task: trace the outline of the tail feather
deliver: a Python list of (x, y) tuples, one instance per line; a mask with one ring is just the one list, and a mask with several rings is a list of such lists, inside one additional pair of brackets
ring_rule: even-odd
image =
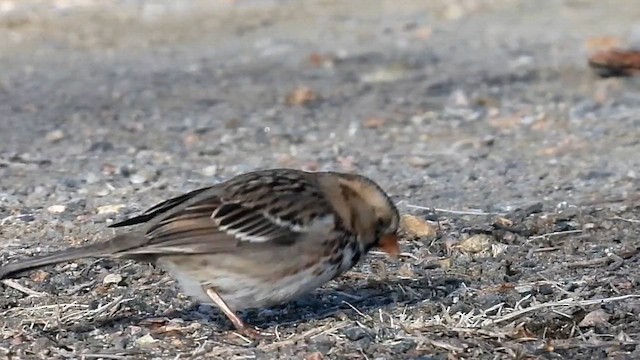
[(39, 256), (29, 259), (20, 260), (16, 262), (0, 267), (0, 280), (16, 274), (42, 267), (75, 260), (83, 258), (100, 257), (116, 257), (127, 250), (141, 246), (145, 243), (146, 239), (142, 236), (134, 234), (123, 234), (115, 237), (108, 241), (89, 245), (81, 247), (67, 249), (45, 255)]

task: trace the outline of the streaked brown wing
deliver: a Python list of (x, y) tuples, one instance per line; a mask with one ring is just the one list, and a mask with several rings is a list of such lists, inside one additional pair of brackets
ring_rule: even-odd
[(222, 203), (219, 198), (206, 198), (199, 202), (186, 207), (182, 210), (174, 213), (151, 226), (147, 231), (146, 236), (150, 241), (144, 246), (127, 252), (131, 254), (149, 253), (206, 253), (231, 251), (241, 246), (288, 245), (295, 243), (306, 230), (298, 228), (294, 229), (281, 220), (273, 217), (263, 210), (236, 203)]
[(290, 245), (296, 242), (303, 234), (314, 233), (314, 238), (324, 238), (336, 228), (336, 217), (333, 211), (313, 181), (295, 172), (270, 170), (240, 175), (224, 183), (208, 188), (199, 189), (163, 202), (151, 208), (141, 215), (114, 225), (119, 226), (145, 222), (148, 224), (145, 235), (149, 243), (127, 252), (131, 253), (199, 253), (232, 251), (240, 246)]
[(194, 190), (167, 200), (155, 205), (139, 215), (110, 225), (108, 226), (113, 228), (129, 226), (144, 223), (163, 214), (206, 191), (211, 189), (213, 187), (206, 187)]

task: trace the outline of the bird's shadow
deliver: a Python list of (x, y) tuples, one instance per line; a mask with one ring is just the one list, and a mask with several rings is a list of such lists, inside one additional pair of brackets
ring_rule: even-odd
[[(251, 309), (244, 311), (240, 314), (245, 321), (260, 328), (306, 323), (331, 317), (341, 313), (350, 318), (358, 317), (358, 313), (371, 314), (388, 307), (409, 306), (418, 304), (426, 300), (441, 302), (452, 293), (459, 289), (464, 280), (452, 277), (444, 277), (436, 279), (430, 278), (381, 280), (367, 280), (366, 285), (355, 287), (343, 283), (334, 288), (323, 288), (285, 304), (265, 309)], [(187, 322), (199, 321), (212, 322), (218, 324), (221, 330), (229, 330), (233, 329), (230, 322), (216, 307), (195, 304), (187, 308), (166, 313), (160, 320), (182, 319)], [(123, 327), (137, 325), (159, 320), (157, 316), (151, 316), (147, 314), (139, 314), (132, 316), (117, 316), (95, 321), (90, 324), (80, 324), (72, 326), (80, 330), (88, 327), (116, 326)]]

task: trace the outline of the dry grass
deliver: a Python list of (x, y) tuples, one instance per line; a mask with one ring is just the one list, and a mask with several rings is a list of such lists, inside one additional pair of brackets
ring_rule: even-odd
[(132, 299), (125, 299), (122, 295), (102, 304), (95, 309), (91, 309), (88, 305), (75, 302), (63, 304), (42, 305), (30, 307), (14, 307), (0, 313), (0, 317), (5, 318), (17, 318), (21, 319), (21, 325), (25, 325), (31, 328), (37, 326), (41, 326), (44, 330), (48, 330), (74, 324), (80, 322), (89, 322), (112, 317), (117, 313), (120, 305)]

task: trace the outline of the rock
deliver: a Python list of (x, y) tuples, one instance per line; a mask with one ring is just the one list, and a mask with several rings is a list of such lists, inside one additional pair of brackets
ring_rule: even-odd
[(111, 205), (106, 205), (98, 207), (97, 210), (98, 214), (116, 214), (123, 208), (127, 206), (124, 204), (113, 204)]
[(91, 152), (99, 151), (103, 152), (110, 151), (114, 149), (114, 145), (112, 143), (105, 141), (97, 141), (99, 142), (95, 142), (90, 145), (89, 150)]
[(144, 348), (148, 348), (153, 347), (157, 340), (153, 338), (150, 334), (147, 334), (137, 339), (135, 342), (138, 347)]
[(311, 89), (307, 87), (299, 87), (288, 94), (285, 100), (286, 104), (291, 105), (306, 106), (311, 104), (317, 101), (319, 97), (317, 93)]
[(462, 250), (469, 253), (479, 253), (490, 249), (494, 239), (492, 236), (483, 234), (476, 234), (462, 241), (458, 246)]
[(56, 214), (62, 213), (66, 210), (66, 206), (62, 205), (52, 205), (47, 208), (47, 211), (51, 213)]
[(602, 309), (597, 309), (587, 314), (583, 319), (578, 325), (580, 327), (594, 327), (600, 325), (604, 325), (608, 324), (608, 321), (610, 317), (606, 311)]
[(45, 138), (48, 142), (52, 143), (56, 143), (64, 139), (65, 135), (63, 131), (61, 130), (54, 130), (46, 134)]
[(142, 174), (138, 173), (134, 174), (130, 177), (130, 182), (133, 184), (142, 184), (146, 182), (147, 182), (147, 178)]
[(315, 352), (310, 354), (305, 357), (305, 360), (322, 360), (323, 358), (323, 357), (322, 353), (318, 352)]
[(121, 275), (117, 274), (107, 274), (103, 280), (103, 284), (119, 284), (123, 279), (123, 277)]
[(216, 175), (218, 170), (218, 166), (216, 165), (211, 165), (206, 167), (201, 171), (204, 176), (208, 177), (212, 177)]
[(348, 328), (342, 331), (347, 338), (348, 339), (352, 341), (357, 341), (369, 336), (368, 331), (360, 327), (355, 326), (355, 327)]
[(414, 238), (418, 238), (433, 237), (437, 235), (437, 226), (418, 217), (413, 215), (406, 214), (401, 216), (401, 224), (400, 226), (403, 232), (409, 236)]
[(429, 166), (434, 162), (426, 158), (418, 156), (413, 156), (409, 158), (408, 157), (407, 162), (410, 166), (418, 168), (425, 168)]

